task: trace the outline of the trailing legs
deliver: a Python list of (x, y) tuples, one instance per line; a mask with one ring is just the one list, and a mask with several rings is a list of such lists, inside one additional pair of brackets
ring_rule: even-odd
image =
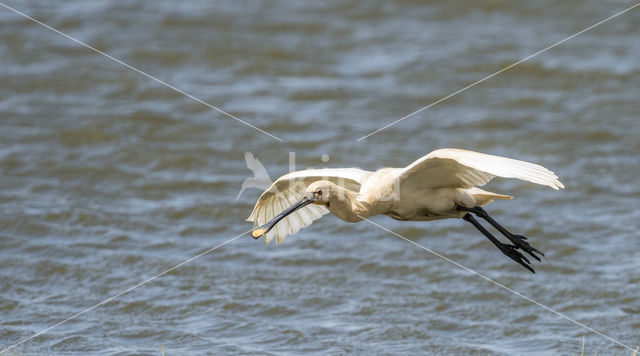
[[(536, 254), (544, 256), (542, 252), (533, 247), (526, 241), (528, 239), (525, 236), (513, 234), (507, 230), (490, 217), (486, 211), (480, 207), (469, 208), (460, 206), (456, 209), (468, 212), (463, 218), (464, 220), (469, 222), (477, 228), (481, 232), (506, 255), (532, 272), (536, 272), (529, 266), (530, 261), (516, 249), (520, 249), (539, 261), (541, 260)], [(514, 244), (504, 244), (500, 242), (473, 217), (471, 213), (486, 220), (490, 224), (499, 231)]]

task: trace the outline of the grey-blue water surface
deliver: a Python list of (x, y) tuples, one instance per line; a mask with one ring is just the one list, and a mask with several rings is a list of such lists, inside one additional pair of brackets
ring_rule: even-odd
[[(405, 165), (438, 147), (458, 147), (536, 162), (555, 171), (567, 188), (561, 191), (498, 178), (487, 189), (517, 197), (487, 207), (495, 218), (525, 236), (547, 255), (533, 275), (505, 257), (465, 221), (399, 222), (383, 216), (373, 221), (635, 349), (640, 342), (639, 176), (640, 172), (640, 7), (632, 10), (362, 141), (356, 139), (633, 5), (630, 1), (371, 1), (292, 2), (286, 1), (1, 1), (282, 139), (282, 143), (0, 6), (0, 349), (5, 349), (251, 228), (245, 220), (260, 192), (247, 189), (236, 202), (242, 181), (251, 174), (244, 163), (243, 152), (252, 150), (274, 179), (289, 170), (289, 152), (295, 152), (296, 168), (357, 166), (366, 169)], [(630, 355), (631, 351), (368, 223), (348, 224), (328, 215), (276, 247), (244, 236), (9, 350), (7, 354), (122, 355), (165, 354), (452, 354), (533, 355), (579, 354), (584, 336), (585, 354)]]

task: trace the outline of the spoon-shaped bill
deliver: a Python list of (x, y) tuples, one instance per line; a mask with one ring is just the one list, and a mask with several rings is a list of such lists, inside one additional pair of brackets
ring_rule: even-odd
[(254, 239), (257, 239), (269, 232), (278, 222), (290, 214), (299, 209), (305, 206), (310, 204), (314, 201), (312, 197), (306, 196), (304, 198), (290, 207), (286, 209), (269, 221), (253, 230), (251, 234)]

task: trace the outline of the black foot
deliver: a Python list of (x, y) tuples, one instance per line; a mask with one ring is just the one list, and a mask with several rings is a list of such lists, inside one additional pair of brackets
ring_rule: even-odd
[(536, 254), (538, 254), (544, 257), (544, 253), (533, 247), (526, 241), (528, 239), (524, 236), (511, 234), (511, 236), (506, 236), (513, 244), (527, 253), (538, 261), (542, 261)]
[(514, 245), (500, 243), (499, 245), (495, 245), (501, 250), (501, 252), (533, 273), (535, 273), (534, 269), (529, 266), (530, 262), (523, 254), (518, 251), (518, 247)]

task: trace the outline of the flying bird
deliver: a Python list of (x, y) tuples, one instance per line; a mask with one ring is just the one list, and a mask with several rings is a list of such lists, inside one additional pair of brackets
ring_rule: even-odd
[[(404, 168), (383, 168), (373, 172), (355, 168), (333, 168), (296, 171), (280, 177), (260, 196), (248, 220), (254, 222), (253, 238), (257, 239), (264, 235), (265, 244), (275, 239), (278, 245), (289, 235), (294, 234), (329, 212), (347, 222), (358, 222), (378, 214), (384, 214), (394, 219), (406, 221), (427, 221), (451, 218), (460, 218), (470, 223), (492, 242), (501, 252), (530, 271), (535, 273), (523, 251), (539, 261), (543, 253), (530, 245), (525, 236), (514, 234), (496, 222), (482, 207), (496, 199), (513, 199), (508, 195), (499, 194), (479, 189), (496, 177), (513, 178), (551, 187), (556, 190), (564, 187), (553, 172), (539, 165), (523, 161), (461, 149), (444, 148), (433, 151)], [(476, 217), (483, 219), (508, 239), (511, 243), (502, 243), (480, 223)]]
[(268, 188), (272, 185), (272, 181), (269, 176), (265, 168), (258, 159), (254, 157), (252, 153), (247, 151), (244, 155), (247, 167), (253, 172), (254, 176), (246, 179), (244, 181), (242, 184), (241, 189), (236, 198), (237, 201), (244, 190), (248, 188), (258, 188), (264, 190)]

